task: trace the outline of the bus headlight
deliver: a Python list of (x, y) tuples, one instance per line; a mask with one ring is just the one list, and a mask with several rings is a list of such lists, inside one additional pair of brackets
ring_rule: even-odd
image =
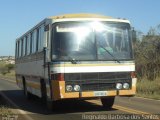
[(117, 83), (116, 85), (116, 89), (120, 90), (121, 88), (122, 90), (122, 83)]
[(80, 91), (80, 86), (79, 85), (75, 85), (74, 88), (75, 91)]
[(73, 89), (71, 85), (66, 85), (66, 91), (70, 91), (69, 92), (73, 90), (71, 89)]
[(124, 89), (129, 89), (129, 87), (130, 87), (128, 83), (124, 83), (123, 86)]

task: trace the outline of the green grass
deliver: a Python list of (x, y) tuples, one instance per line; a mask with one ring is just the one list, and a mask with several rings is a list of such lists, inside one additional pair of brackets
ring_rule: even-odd
[(144, 79), (139, 80), (137, 84), (137, 96), (148, 98), (156, 99), (160, 100), (160, 78), (155, 79), (157, 80), (152, 81), (148, 80), (144, 78)]
[(1, 67), (5, 66), (5, 62), (4, 61), (0, 61), (0, 67)]
[(4, 75), (2, 74), (0, 74), (0, 77), (11, 79), (16, 79), (15, 76), (15, 71), (13, 69), (11, 72)]

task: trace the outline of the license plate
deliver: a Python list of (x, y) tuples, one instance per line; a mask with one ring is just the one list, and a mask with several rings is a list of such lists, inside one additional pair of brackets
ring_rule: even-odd
[(104, 91), (95, 91), (94, 94), (94, 96), (107, 96), (107, 93)]

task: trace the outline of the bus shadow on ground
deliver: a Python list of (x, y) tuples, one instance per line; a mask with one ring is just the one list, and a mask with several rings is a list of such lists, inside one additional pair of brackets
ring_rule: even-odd
[[(41, 99), (35, 96), (33, 99), (29, 100), (23, 95), (23, 91), (21, 90), (9, 90), (7, 91), (1, 91), (4, 95), (16, 104), (19, 108), (19, 109), (32, 113), (45, 115), (58, 114), (76, 113), (80, 113), (100, 112), (107, 111), (112, 112), (118, 110), (112, 108), (107, 110), (105, 109), (100, 105), (95, 104), (84, 100), (66, 100), (62, 102), (62, 101), (57, 104), (55, 110), (53, 105), (53, 111), (47, 109), (46, 105), (43, 103)], [(10, 104), (10, 107), (14, 108), (16, 108), (12, 105), (8, 102), (6, 102), (7, 100), (2, 100), (5, 101), (5, 105), (6, 104)], [(0, 98), (1, 99), (2, 99), (2, 95)]]

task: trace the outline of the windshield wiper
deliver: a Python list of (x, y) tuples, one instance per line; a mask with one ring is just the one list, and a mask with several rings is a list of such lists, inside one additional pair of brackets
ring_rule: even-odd
[(113, 59), (113, 60), (119, 62), (117, 63), (122, 63), (117, 59), (116, 58), (113, 54), (112, 54), (104, 47), (102, 45), (98, 45), (105, 50)]
[(67, 55), (67, 56), (72, 64), (77, 64), (77, 62), (75, 58), (71, 58), (73, 57)]
[(67, 54), (64, 50), (58, 49), (58, 51), (62, 52), (64, 55), (68, 57), (70, 62), (73, 64), (77, 64), (77, 62), (75, 58), (73, 58)]

